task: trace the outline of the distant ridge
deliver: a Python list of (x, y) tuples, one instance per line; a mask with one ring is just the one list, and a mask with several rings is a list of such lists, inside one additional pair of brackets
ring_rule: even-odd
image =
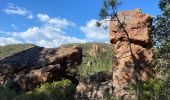
[(37, 45), (31, 44), (12, 44), (10, 45), (0, 46), (0, 59), (2, 59), (11, 55), (22, 51), (36, 46)]

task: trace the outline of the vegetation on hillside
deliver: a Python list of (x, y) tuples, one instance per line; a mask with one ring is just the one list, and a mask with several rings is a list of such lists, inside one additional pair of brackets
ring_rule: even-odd
[(18, 93), (14, 90), (10, 88), (10, 85), (6, 84), (8, 85), (2, 86), (0, 88), (0, 98), (1, 96), (0, 100), (74, 100), (74, 96), (76, 91), (75, 88), (76, 86), (71, 83), (71, 81), (67, 80), (63, 80), (61, 81), (49, 83), (45, 83), (36, 88), (32, 91), (26, 92), (22, 92)]
[(27, 49), (34, 47), (36, 45), (30, 44), (14, 44), (12, 45), (0, 46), (0, 59), (2, 59), (6, 57), (16, 53), (19, 52), (20, 52)]
[[(113, 47), (109, 44), (105, 43), (86, 43), (84, 44), (78, 44), (83, 50), (83, 60), (82, 65), (78, 66), (78, 68), (77, 72), (80, 77), (78, 78), (86, 77), (101, 71), (111, 71), (112, 69), (112, 58), (114, 55)], [(0, 89), (0, 95), (3, 99), (4, 100), (11, 100), (12, 97), (13, 99), (14, 100), (26, 100), (28, 97), (28, 100), (54, 100), (56, 100), (52, 97), (57, 96), (60, 98), (68, 98), (67, 94), (68, 93), (70, 97), (69, 98), (74, 99), (75, 87), (74, 85), (69, 82), (71, 81), (65, 80), (57, 82), (43, 84), (32, 91), (26, 92), (17, 93), (12, 89), (9, 88), (9, 86), (1, 86)], [(142, 87), (143, 99), (149, 99), (158, 100), (161, 98), (165, 98), (165, 100), (168, 98), (169, 84), (169, 76), (168, 71), (165, 66), (167, 66), (164, 60), (162, 59), (166, 59), (168, 58), (160, 57), (163, 51), (167, 50), (169, 45), (165, 46), (161, 46), (158, 50), (158, 47), (155, 52), (155, 59), (156, 65), (157, 65), (155, 70), (158, 72), (163, 72), (159, 74), (165, 77), (157, 77), (153, 76), (150, 80), (143, 82), (142, 83)], [(15, 49), (17, 45), (13, 45), (2, 47), (2, 48), (6, 50), (10, 53), (10, 55), (14, 52), (16, 53), (26, 49), (30, 47), (28, 44), (23, 44), (19, 45), (19, 43), (17, 49)], [(99, 51), (96, 56), (90, 56), (88, 52), (92, 45), (98, 45), (99, 49)], [(134, 93), (135, 86), (132, 85), (129, 91), (132, 93)], [(4, 54), (3, 57), (9, 56), (8, 53), (2, 51), (1, 53)], [(75, 45), (73, 44), (68, 44), (70, 45), (66, 45), (66, 46)], [(60, 88), (57, 91), (56, 88)], [(90, 62), (90, 64), (87, 63)], [(74, 93), (72, 94), (69, 93)]]
[[(112, 59), (114, 54), (113, 47), (113, 46), (107, 43), (86, 43), (84, 44), (79, 44), (83, 51), (83, 62), (78, 68), (78, 74), (82, 77), (94, 74), (101, 71), (112, 71)], [(96, 56), (90, 56), (88, 53), (88, 52), (91, 48), (94, 45), (98, 45), (99, 50), (98, 51)]]
[[(55, 100), (56, 98), (60, 98), (60, 100), (65, 100), (67, 99), (72, 100), (74, 97), (75, 90), (75, 86), (68, 81), (68, 80), (58, 81), (60, 82), (47, 83), (43, 84), (32, 91), (26, 92), (20, 92), (18, 93), (12, 89), (8, 85), (2, 86), (0, 88), (0, 96), (1, 96), (3, 100)], [(81, 65), (77, 67), (79, 68), (76, 70), (73, 69), (73, 71), (76, 71), (79, 77), (79, 79), (96, 73), (102, 71), (111, 71), (112, 67), (112, 58), (114, 53), (113, 48), (110, 44), (106, 43), (84, 43), (80, 44), (77, 44), (82, 48), (83, 52), (83, 61)], [(28, 49), (35, 46), (36, 45), (26, 44), (20, 44), (16, 45), (12, 45), (2, 46), (0, 48), (1, 54), (1, 58), (9, 56), (15, 53), (20, 52), (24, 50)], [(100, 51), (96, 52), (96, 56), (90, 56), (88, 53), (88, 52), (92, 47), (92, 45), (97, 45)], [(68, 44), (67, 46), (76, 45), (74, 44)], [(90, 65), (88, 64), (90, 61)]]

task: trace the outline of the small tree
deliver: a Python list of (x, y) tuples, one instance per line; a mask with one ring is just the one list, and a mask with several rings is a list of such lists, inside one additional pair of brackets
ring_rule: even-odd
[[(155, 22), (153, 34), (152, 34), (156, 42), (156, 46), (159, 47), (158, 50), (157, 54), (156, 59), (162, 59), (166, 61), (167, 63), (163, 65), (165, 66), (161, 66), (159, 67), (164, 67), (163, 70), (163, 74), (165, 79), (164, 81), (164, 85), (160, 94), (160, 99), (165, 99), (169, 100), (170, 98), (170, 80), (169, 82), (170, 78), (170, 0), (160, 0), (159, 3), (159, 8), (161, 9), (162, 13), (160, 16), (159, 14), (155, 20)], [(162, 68), (161, 71), (162, 73)]]
[[(121, 3), (117, 0), (104, 0), (103, 5), (100, 11), (99, 15), (101, 19), (100, 21), (95, 24), (100, 27), (102, 24), (108, 21), (117, 21), (120, 29), (124, 29), (123, 30), (126, 35), (126, 37), (130, 45), (129, 44), (130, 51), (134, 64), (135, 69), (135, 73), (136, 89), (136, 98), (137, 100), (141, 100), (141, 96), (140, 81), (140, 66), (141, 66), (139, 61), (137, 60), (132, 51), (131, 42), (130, 38), (129, 37), (128, 33), (124, 27), (124, 23), (122, 23), (118, 17), (117, 12), (117, 8)], [(104, 26), (104, 28), (108, 28), (106, 27)]]
[(155, 26), (154, 30), (153, 35), (159, 45), (162, 44), (167, 43), (165, 42), (170, 41), (170, 0), (160, 0), (159, 5), (160, 10), (161, 8), (162, 14), (160, 15), (158, 15), (155, 21)]

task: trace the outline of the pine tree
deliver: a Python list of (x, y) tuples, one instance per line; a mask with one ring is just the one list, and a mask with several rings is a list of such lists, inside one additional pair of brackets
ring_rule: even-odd
[(161, 8), (162, 14), (160, 15), (158, 15), (155, 21), (155, 25), (154, 29), (153, 36), (156, 41), (156, 44), (157, 42), (159, 46), (160, 45), (166, 43), (167, 41), (170, 42), (170, 0), (160, 0), (159, 5), (160, 10)]
[(165, 70), (163, 74), (164, 74), (164, 79), (165, 77), (164, 84), (164, 85), (160, 94), (160, 99), (169, 100), (170, 98), (170, 86), (169, 82), (170, 78), (170, 0), (160, 0), (159, 3), (159, 8), (161, 9), (162, 13), (160, 16), (159, 14), (155, 20), (155, 25), (153, 33), (153, 38), (154, 38), (156, 42), (155, 42), (157, 47), (159, 47), (158, 50), (157, 58), (155, 59), (162, 59), (166, 61), (167, 63), (166, 65), (165, 63), (164, 70)]

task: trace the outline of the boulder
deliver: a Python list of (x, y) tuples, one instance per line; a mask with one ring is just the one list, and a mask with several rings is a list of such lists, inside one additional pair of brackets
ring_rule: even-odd
[(150, 15), (146, 14), (142, 14), (140, 9), (135, 9), (137, 10), (133, 10), (123, 11), (118, 13), (117, 16), (120, 21), (122, 25), (117, 21), (116, 17), (112, 18), (110, 22), (110, 32), (109, 34), (110, 38), (110, 42), (115, 45), (115, 56), (113, 59), (113, 82), (112, 82), (114, 90), (115, 96), (119, 98), (122, 98), (122, 100), (134, 100), (136, 96), (130, 94), (128, 88), (129, 90), (129, 84), (136, 84), (136, 79), (135, 81), (136, 75), (136, 69), (139, 69), (139, 80), (143, 80), (144, 81), (148, 79), (148, 75), (152, 73), (153, 66), (151, 64), (153, 54), (152, 51), (152, 44), (150, 36), (151, 30), (152, 18)]
[(60, 80), (63, 78), (67, 78), (71, 80), (73, 83), (78, 84), (78, 82), (76, 78), (76, 73), (71, 73), (68, 69), (75, 68), (82, 63), (82, 50), (79, 46), (75, 45), (74, 46), (66, 47), (67, 46), (62, 46), (58, 48), (50, 49), (39, 47), (34, 47), (18, 53), (12, 55), (1, 60), (0, 61), (0, 83), (3, 84), (8, 81), (12, 82), (12, 83), (17, 89), (26, 90), (31, 90), (37, 86), (38, 85), (46, 82), (50, 82)]
[[(134, 9), (136, 10), (132, 10), (124, 11), (120, 12), (117, 14), (120, 21), (123, 25), (129, 36), (129, 39), (133, 41), (138, 41), (146, 43), (150, 42), (150, 35), (147, 33), (150, 33), (151, 29), (152, 21), (153, 18), (150, 15), (146, 14), (142, 14), (140, 9)], [(110, 30), (109, 34), (110, 40), (112, 44), (116, 44), (118, 40), (119, 41), (123, 39), (127, 40), (127, 37), (125, 33), (124, 31), (123, 33), (123, 28), (122, 30), (118, 22), (119, 21), (114, 21), (118, 19), (114, 18), (112, 18), (114, 19), (110, 21)]]
[(112, 80), (111, 82), (112, 78), (112, 72), (105, 72), (101, 71), (103, 72), (99, 72), (93, 75), (89, 76), (84, 79), (80, 80), (79, 83), (76, 88), (76, 93), (75, 98), (78, 100), (102, 100), (106, 99), (109, 100), (113, 95)]

